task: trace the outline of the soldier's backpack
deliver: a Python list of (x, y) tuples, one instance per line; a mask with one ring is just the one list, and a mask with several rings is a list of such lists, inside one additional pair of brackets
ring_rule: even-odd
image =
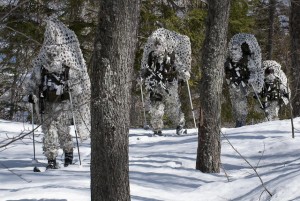
[(65, 66), (64, 67), (64, 71), (60, 73), (48, 71), (46, 68), (42, 67), (41, 72), (41, 78), (40, 94), (40, 98), (42, 98), (46, 101), (51, 102), (59, 102), (70, 99), (69, 98), (68, 87), (69, 71), (69, 67)]
[(281, 98), (280, 95), (280, 82), (279, 78), (275, 78), (273, 82), (265, 82), (265, 84), (262, 90), (261, 95), (262, 97), (267, 98), (268, 101), (272, 101), (279, 100)]

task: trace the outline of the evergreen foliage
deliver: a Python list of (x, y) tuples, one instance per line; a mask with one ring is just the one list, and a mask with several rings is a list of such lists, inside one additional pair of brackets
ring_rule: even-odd
[(232, 0), (231, 3), (230, 15), (229, 24), (229, 30), (228, 35), (229, 39), (234, 35), (238, 33), (253, 33), (253, 28), (254, 30), (255, 23), (254, 19), (250, 16), (251, 10), (251, 5), (249, 1), (243, 0)]

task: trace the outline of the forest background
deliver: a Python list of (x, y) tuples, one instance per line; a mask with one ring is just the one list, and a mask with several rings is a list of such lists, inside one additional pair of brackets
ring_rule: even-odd
[[(92, 0), (86, 1), (80, 0), (58, 1), (29, 0), (17, 1), (0, 1), (0, 20), (1, 24), (0, 37), (0, 119), (19, 121), (27, 121), (28, 116), (27, 109), (22, 101), (24, 95), (21, 89), (24, 80), (28, 75), (32, 67), (31, 63), (38, 53), (42, 44), (45, 25), (42, 20), (52, 14), (56, 14), (63, 23), (76, 33), (80, 42), (81, 48), (89, 70), (92, 64), (94, 38), (98, 17), (99, 1)], [(131, 127), (139, 127), (144, 125), (143, 108), (139, 80), (139, 71), (144, 44), (153, 31), (161, 27), (189, 36), (192, 44), (192, 69), (190, 85), (195, 115), (198, 119), (199, 97), (198, 86), (200, 78), (201, 50), (205, 35), (207, 10), (206, 2), (198, 0), (142, 0), (137, 49), (132, 82), (131, 119)], [(290, 6), (289, 2), (271, 0), (267, 1), (261, 0), (231, 0), (231, 6), (229, 23), (228, 42), (233, 35), (241, 32), (254, 34), (262, 50), (262, 60), (274, 59), (282, 65), (282, 70), (286, 73), (288, 78), (291, 76), (291, 40), (289, 32), (289, 26)], [(228, 90), (224, 81), (222, 104), (222, 126), (234, 126)], [(264, 121), (264, 114), (260, 110), (256, 99), (249, 97), (249, 106), (248, 125)], [(180, 90), (183, 111), (186, 117), (188, 127), (193, 127), (193, 119), (187, 87), (183, 85)], [(286, 119), (290, 116), (289, 106), (283, 106), (280, 111), (280, 119)], [(168, 120), (166, 116), (165, 123), (168, 128)]]

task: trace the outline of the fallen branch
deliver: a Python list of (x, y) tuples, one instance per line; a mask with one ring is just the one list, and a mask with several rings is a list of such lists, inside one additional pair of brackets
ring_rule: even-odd
[(24, 181), (28, 183), (31, 183), (33, 181), (29, 180), (28, 180), (21, 176), (23, 175), (19, 174), (18, 174), (8, 168), (7, 166), (0, 162), (0, 164), (8, 170), (8, 171), (22, 179)]
[(227, 137), (222, 131), (221, 134), (225, 139), (226, 139), (229, 144), (233, 149), (236, 153), (238, 153), (239, 156), (252, 168), (256, 175), (259, 179), (262, 185), (266, 192), (268, 192), (268, 193), (272, 198), (272, 196), (271, 192), (267, 189), (263, 181), (257, 171), (256, 168), (253, 167), (247, 159), (243, 156), (241, 154), (231, 143)]
[(0, 145), (0, 148), (3, 148), (9, 145), (18, 140), (22, 139), (28, 135), (32, 134), (34, 131), (38, 129), (41, 125), (38, 125), (36, 128), (28, 133), (24, 134), (21, 134), (17, 137), (12, 139), (8, 142), (6, 144)]

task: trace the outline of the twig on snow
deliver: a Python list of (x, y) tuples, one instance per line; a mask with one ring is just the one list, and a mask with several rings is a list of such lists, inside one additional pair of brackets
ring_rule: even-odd
[(252, 168), (256, 175), (259, 179), (262, 185), (262, 186), (267, 193), (268, 191), (268, 193), (272, 198), (272, 193), (267, 189), (263, 181), (257, 171), (256, 168), (254, 168), (246, 158), (242, 155), (241, 154), (232, 144), (224, 133), (221, 131), (222, 136), (224, 137), (236, 153), (238, 153), (239, 156)]

